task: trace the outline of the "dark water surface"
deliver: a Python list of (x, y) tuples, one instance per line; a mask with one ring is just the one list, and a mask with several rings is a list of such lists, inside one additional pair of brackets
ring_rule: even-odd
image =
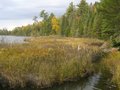
[(96, 86), (99, 80), (100, 76), (101, 75), (94, 75), (90, 77), (80, 81), (68, 82), (65, 83), (61, 85), (57, 85), (50, 88), (43, 89), (37, 88), (28, 88), (30, 87), (26, 88), (22, 88), (12, 89), (8, 89), (4, 88), (6, 89), (0, 88), (0, 90), (102, 90), (100, 89), (95, 88), (95, 84)]
[(68, 82), (65, 83), (61, 85), (57, 85), (50, 88), (43, 89), (39, 88), (30, 88), (28, 87), (29, 88), (24, 88), (10, 89), (0, 89), (1, 90), (118, 90), (118, 88), (111, 84), (109, 80), (108, 82), (109, 79), (105, 77), (101, 77), (101, 74), (97, 74), (95, 75), (94, 75), (90, 77), (80, 81)]
[[(95, 87), (93, 87), (97, 84), (100, 77), (100, 75), (94, 75), (90, 77), (85, 79), (85, 80), (74, 82), (69, 83), (71, 82), (69, 82), (59, 86), (56, 86), (52, 88), (46, 89), (42, 89), (45, 90), (95, 90)], [(38, 88), (38, 90), (39, 90), (39, 89)]]

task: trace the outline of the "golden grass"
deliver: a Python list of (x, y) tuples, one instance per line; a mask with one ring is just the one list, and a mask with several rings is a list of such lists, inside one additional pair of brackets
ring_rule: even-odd
[(107, 72), (108, 71), (111, 75), (112, 73), (112, 80), (111, 81), (116, 84), (117, 84), (119, 89), (120, 89), (120, 52), (116, 51), (118, 52), (112, 52), (105, 58), (104, 59), (101, 64), (103, 65), (101, 66), (105, 66), (101, 68)]
[[(37, 38), (31, 38), (28, 43), (20, 45), (15, 45), (1, 46), (0, 49), (0, 73), (1, 77), (7, 78), (6, 79), (11, 87), (14, 87), (18, 85), (24, 87), (29, 83), (30, 83), (37, 86), (44, 87), (48, 87), (54, 84), (55, 83), (62, 83), (62, 82), (71, 80), (77, 78), (81, 78), (88, 74), (92, 73), (94, 70), (92, 60), (96, 57), (94, 56), (99, 55), (99, 57), (102, 53), (102, 49), (101, 51), (100, 47), (104, 42), (99, 40), (93, 39), (88, 39), (80, 38), (82, 39), (76, 38), (64, 38), (46, 37), (41, 37)], [(79, 47), (80, 49), (77, 48)]]

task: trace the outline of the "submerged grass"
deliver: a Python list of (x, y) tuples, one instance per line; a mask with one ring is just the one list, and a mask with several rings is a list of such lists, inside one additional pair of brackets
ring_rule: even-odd
[(94, 72), (93, 63), (94, 58), (95, 60), (99, 59), (95, 57), (102, 55), (102, 51), (100, 47), (104, 42), (99, 40), (92, 39), (88, 39), (80, 38), (82, 39), (74, 38), (65, 38), (45, 37), (41, 37), (39, 38), (32, 38), (26, 41), (29, 41), (29, 43), (14, 45), (10, 45), (4, 46), (6, 45), (0, 45), (0, 77), (5, 79), (2, 81), (6, 80), (6, 81), (10, 87), (15, 87), (17, 86), (24, 87), (31, 84), (40, 87), (49, 87), (53, 85), (55, 83), (61, 83), (65, 81), (68, 81), (73, 80), (76, 78), (82, 78), (91, 73)]

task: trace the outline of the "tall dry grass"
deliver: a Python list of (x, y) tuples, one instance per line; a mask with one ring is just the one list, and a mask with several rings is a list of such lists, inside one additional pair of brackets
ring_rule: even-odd
[(6, 83), (11, 87), (19, 86), (24, 87), (27, 85), (33, 85), (41, 87), (49, 87), (55, 83), (61, 83), (65, 81), (69, 81), (74, 79), (77, 78), (82, 78), (91, 73), (94, 71), (93, 62), (94, 58), (96, 60), (100, 59), (95, 57), (101, 56), (102, 52), (101, 48), (100, 47), (103, 43), (103, 41), (101, 41), (93, 39), (83, 39), (73, 38), (56, 38), (58, 39), (47, 37), (41, 37), (39, 38), (33, 38), (29, 40), (29, 43), (27, 43), (19, 45), (14, 45), (0, 46), (0, 77), (5, 79), (2, 80), (6, 80)]
[(102, 66), (102, 71), (107, 72), (110, 74), (111, 74), (112, 77), (111, 82), (112, 82), (118, 86), (119, 90), (120, 90), (120, 52), (116, 51), (112, 51), (114, 52), (111, 52), (108, 56), (104, 58), (101, 64), (103, 67)]

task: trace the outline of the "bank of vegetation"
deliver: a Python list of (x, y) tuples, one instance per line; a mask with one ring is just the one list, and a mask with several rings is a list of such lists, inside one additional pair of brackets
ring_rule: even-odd
[[(108, 81), (110, 82), (116, 85), (117, 85), (118, 89), (119, 90), (120, 90), (120, 52), (116, 51), (110, 53), (102, 60), (101, 64), (102, 66), (101, 70), (104, 74), (104, 75), (109, 77), (110, 75), (111, 79)], [(113, 85), (113, 87), (117, 87), (115, 86)]]
[(27, 41), (30, 43), (26, 43), (21, 45), (0, 45), (0, 83), (1, 87), (7, 86), (8, 87), (19, 87), (17, 86), (24, 87), (28, 86), (45, 87), (49, 87), (56, 83), (60, 84), (64, 82), (65, 81), (70, 81), (78, 79), (83, 78), (90, 75), (94, 72), (94, 62), (100, 58), (102, 57), (103, 53), (102, 49), (100, 48), (103, 44), (104, 42), (100, 40), (94, 39), (88, 39), (80, 38), (82, 39), (76, 38), (59, 38), (55, 39), (54, 37), (42, 37), (38, 38), (35, 38)]

